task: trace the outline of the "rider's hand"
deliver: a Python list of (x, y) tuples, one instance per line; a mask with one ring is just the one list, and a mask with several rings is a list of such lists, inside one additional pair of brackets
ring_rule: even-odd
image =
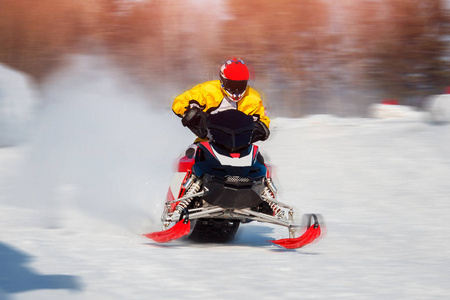
[(254, 122), (254, 129), (251, 142), (254, 143), (258, 141), (266, 141), (270, 134), (270, 130), (268, 128), (264, 123), (259, 120)]
[(195, 134), (199, 137), (202, 138), (206, 138), (207, 134), (206, 123), (207, 113), (206, 113), (199, 108), (197, 107), (192, 107), (186, 111), (184, 117), (183, 115), (182, 122), (183, 126), (187, 127)]

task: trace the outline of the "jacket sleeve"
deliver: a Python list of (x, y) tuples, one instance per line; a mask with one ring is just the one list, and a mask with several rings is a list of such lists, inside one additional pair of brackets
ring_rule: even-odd
[(261, 98), (258, 92), (257, 93), (254, 89), (250, 88), (249, 93), (248, 99), (245, 99), (244, 103), (238, 104), (239, 110), (240, 110), (249, 115), (255, 116), (269, 128), (270, 122), (270, 118), (266, 115), (264, 106)]
[(256, 112), (253, 114), (259, 116), (259, 120), (264, 123), (269, 129), (270, 121), (269, 117), (265, 114), (265, 109), (261, 101), (259, 106), (256, 108)]
[(180, 117), (183, 117), (186, 111), (190, 106), (192, 104), (196, 104), (202, 111), (205, 107), (205, 100), (202, 84), (199, 84), (191, 89), (186, 91), (175, 98), (172, 107), (172, 111)]

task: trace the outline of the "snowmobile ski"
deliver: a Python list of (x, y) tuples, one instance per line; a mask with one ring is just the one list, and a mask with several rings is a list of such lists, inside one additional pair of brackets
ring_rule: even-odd
[(175, 225), (168, 229), (162, 231), (145, 234), (143, 235), (146, 237), (158, 243), (163, 243), (168, 242), (172, 240), (178, 239), (190, 233), (191, 223), (188, 217), (177, 222)]
[(314, 218), (314, 224), (310, 226), (310, 221), (307, 226), (307, 230), (299, 237), (295, 238), (288, 238), (284, 239), (274, 240), (272, 242), (287, 249), (293, 249), (300, 248), (306, 245), (311, 243), (319, 237), (321, 233), (321, 228), (316, 215), (311, 213), (310, 220)]

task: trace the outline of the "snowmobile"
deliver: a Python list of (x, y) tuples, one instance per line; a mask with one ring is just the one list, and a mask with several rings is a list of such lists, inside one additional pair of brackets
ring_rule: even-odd
[[(307, 221), (306, 227), (294, 223), (294, 208), (277, 200), (277, 190), (273, 182), (270, 165), (266, 164), (258, 146), (251, 143), (254, 126), (253, 117), (236, 110), (227, 110), (207, 116), (208, 141), (191, 145), (179, 162), (168, 192), (161, 218), (163, 230), (143, 235), (160, 244), (184, 237), (194, 241), (218, 243), (228, 242), (233, 239), (240, 225), (254, 221), (279, 225), (288, 228), (289, 238), (270, 241), (287, 249), (300, 248), (316, 240), (321, 235), (321, 229), (317, 215), (313, 214), (305, 215)], [(296, 232), (303, 228), (307, 228), (301, 236), (295, 237)]]

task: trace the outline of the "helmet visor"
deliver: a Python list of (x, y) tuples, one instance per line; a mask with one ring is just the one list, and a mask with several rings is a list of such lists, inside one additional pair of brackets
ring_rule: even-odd
[(224, 78), (222, 78), (222, 83), (223, 87), (228, 93), (233, 94), (239, 95), (244, 93), (246, 91), (247, 87), (247, 80), (243, 80), (239, 81), (231, 80)]

